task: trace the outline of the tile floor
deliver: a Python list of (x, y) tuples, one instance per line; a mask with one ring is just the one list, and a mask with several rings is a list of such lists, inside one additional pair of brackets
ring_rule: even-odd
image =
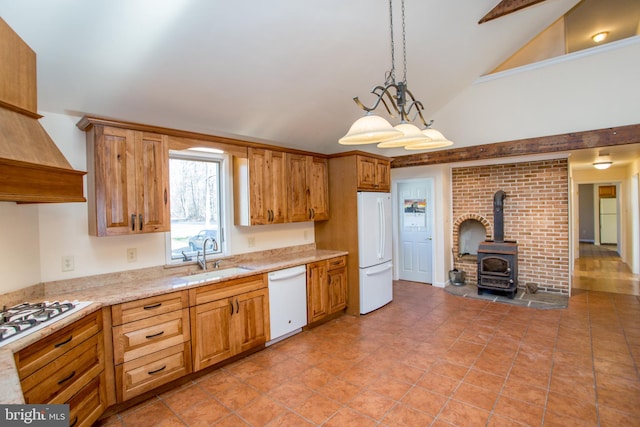
[(640, 426), (640, 297), (583, 290), (576, 291), (567, 309), (540, 310), (458, 297), (428, 285), (399, 281), (394, 284), (395, 300), (384, 308), (360, 318), (346, 316), (295, 336), (244, 359), (106, 419), (104, 424), (110, 426), (340, 426), (617, 426)]

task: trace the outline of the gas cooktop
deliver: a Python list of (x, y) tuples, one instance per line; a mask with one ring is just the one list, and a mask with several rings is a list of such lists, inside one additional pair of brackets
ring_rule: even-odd
[(8, 308), (5, 305), (0, 312), (0, 347), (41, 329), (93, 303), (89, 301), (56, 301), (52, 302), (46, 301), (38, 303), (24, 303)]

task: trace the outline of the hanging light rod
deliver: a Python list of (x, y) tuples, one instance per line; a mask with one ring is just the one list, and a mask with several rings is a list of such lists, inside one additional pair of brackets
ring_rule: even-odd
[[(421, 101), (417, 100), (407, 86), (405, 11), (404, 0), (401, 1), (402, 13), (403, 63), (403, 81), (396, 81), (395, 74), (395, 50), (393, 24), (393, 13), (392, 0), (389, 0), (389, 4), (391, 51), (391, 70), (387, 72), (384, 85), (376, 85), (371, 92), (377, 98), (371, 107), (365, 106), (358, 97), (352, 98), (358, 107), (365, 111), (365, 116), (355, 121), (345, 136), (339, 139), (339, 143), (345, 145), (355, 145), (377, 143), (380, 148), (404, 147), (408, 149), (422, 149), (439, 148), (452, 145), (441, 133), (430, 128), (434, 120), (427, 122), (424, 117), (422, 111), (424, 107)], [(382, 104), (391, 118), (400, 118), (400, 123), (393, 127), (386, 119), (372, 113), (378, 108)], [(416, 125), (411, 123), (410, 115), (424, 127), (421, 131)]]

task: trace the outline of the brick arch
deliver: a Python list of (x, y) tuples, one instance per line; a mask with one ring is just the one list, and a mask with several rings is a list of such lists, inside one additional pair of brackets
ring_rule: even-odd
[(459, 228), (462, 223), (467, 220), (475, 220), (481, 223), (485, 227), (486, 235), (486, 239), (490, 240), (492, 235), (493, 235), (491, 223), (484, 217), (478, 214), (472, 213), (467, 213), (457, 218), (453, 225), (453, 250), (454, 254), (459, 254), (458, 236), (459, 238)]

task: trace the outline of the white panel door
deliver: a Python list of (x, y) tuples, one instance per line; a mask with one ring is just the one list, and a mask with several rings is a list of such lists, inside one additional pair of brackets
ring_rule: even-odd
[(398, 275), (399, 279), (428, 283), (432, 283), (433, 205), (433, 179), (427, 179), (398, 183), (399, 251)]

